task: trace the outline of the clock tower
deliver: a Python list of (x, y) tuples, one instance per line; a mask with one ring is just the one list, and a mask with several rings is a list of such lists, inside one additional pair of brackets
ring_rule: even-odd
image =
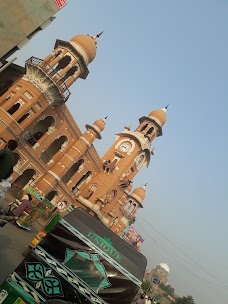
[[(162, 128), (166, 121), (166, 113), (167, 107), (151, 112), (148, 116), (144, 116), (139, 119), (140, 124), (135, 131), (131, 131), (129, 127), (125, 127), (125, 130), (121, 133), (117, 134), (116, 139), (114, 143), (102, 158), (103, 166), (102, 170), (95, 176), (91, 180), (87, 188), (78, 195), (77, 200), (84, 205), (101, 220), (104, 224), (112, 229), (114, 226), (116, 234), (121, 234), (127, 225), (134, 220), (132, 216), (137, 212), (134, 207), (131, 213), (127, 212), (125, 207), (131, 203), (136, 203), (137, 210), (141, 206), (142, 199), (130, 199), (131, 195), (128, 190), (134, 177), (143, 166), (149, 166), (151, 155), (153, 155), (153, 151), (151, 144), (154, 139), (162, 135)], [(139, 190), (145, 192), (145, 186)]]

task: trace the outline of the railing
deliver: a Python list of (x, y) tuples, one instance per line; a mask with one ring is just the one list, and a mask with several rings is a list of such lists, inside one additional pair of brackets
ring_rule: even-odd
[[(39, 66), (46, 75), (49, 76), (52, 81), (53, 81), (58, 88), (64, 100), (66, 102), (70, 95), (71, 94), (62, 78), (55, 69), (48, 64), (43, 60), (35, 57), (31, 57), (26, 61), (26, 65), (28, 65)], [(49, 75), (49, 74), (53, 74), (50, 76)]]
[(30, 132), (26, 131), (24, 134), (24, 136), (23, 136), (26, 142), (32, 147), (37, 143), (37, 140), (35, 138)]

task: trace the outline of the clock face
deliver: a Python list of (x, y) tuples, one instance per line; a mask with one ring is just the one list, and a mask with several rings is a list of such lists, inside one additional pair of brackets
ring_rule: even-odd
[(129, 151), (130, 150), (132, 146), (130, 142), (125, 142), (121, 143), (121, 144), (119, 148), (120, 148), (120, 151), (125, 152), (125, 153)]

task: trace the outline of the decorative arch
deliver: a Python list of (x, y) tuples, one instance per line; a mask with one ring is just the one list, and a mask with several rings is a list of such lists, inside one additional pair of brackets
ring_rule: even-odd
[(143, 125), (140, 131), (144, 131), (148, 126), (148, 123), (147, 123)]
[(84, 164), (84, 160), (82, 159), (81, 159), (76, 163), (71, 166), (71, 167), (62, 178), (62, 181), (66, 184), (70, 181), (71, 177), (77, 172), (82, 164)]
[(152, 132), (153, 132), (155, 128), (153, 126), (151, 127), (150, 128), (147, 132), (148, 135), (152, 134)]
[(22, 116), (17, 122), (20, 124), (27, 118), (30, 116), (30, 113), (28, 112)]
[(59, 71), (63, 69), (70, 63), (72, 59), (69, 55), (65, 55), (64, 57), (60, 59), (60, 60), (55, 68), (55, 71)]
[(57, 152), (60, 151), (63, 145), (67, 144), (68, 140), (68, 138), (64, 135), (56, 139), (55, 140), (45, 151), (41, 153), (41, 159), (46, 163), (48, 163)]
[(97, 183), (92, 183), (89, 188), (84, 195), (84, 198), (89, 199), (94, 193), (97, 189), (98, 185)]
[(86, 182), (87, 181), (89, 181), (90, 180), (92, 176), (92, 172), (90, 171), (89, 171), (85, 173), (75, 185), (76, 186), (72, 187), (72, 190), (76, 195), (78, 191)]
[(117, 194), (117, 191), (116, 190), (112, 190), (107, 193), (107, 197), (108, 203), (111, 203), (115, 198)]
[(18, 102), (16, 103), (12, 106), (10, 106), (12, 107), (8, 109), (7, 112), (11, 115), (12, 115), (20, 108), (21, 104)]
[(128, 213), (131, 214), (132, 214), (132, 213), (135, 209), (137, 205), (138, 204), (134, 203), (130, 205), (132, 206), (128, 209)]
[(69, 79), (70, 77), (74, 75), (74, 74), (78, 69), (78, 67), (76, 66), (74, 66), (70, 68), (62, 78), (63, 81), (65, 81)]
[(128, 211), (128, 210), (131, 206), (133, 202), (131, 199), (127, 202), (127, 203), (124, 208), (124, 210)]
[(33, 128), (32, 132), (29, 131), (25, 133), (24, 138), (26, 141), (30, 146), (34, 146), (43, 136), (45, 134), (52, 128), (54, 128), (55, 124), (55, 120), (53, 116), (46, 116), (46, 117), (40, 120)]
[(14, 182), (14, 184), (19, 184), (22, 188), (26, 188), (24, 187), (30, 184), (29, 183), (33, 181), (35, 176), (36, 176), (36, 171), (33, 169), (26, 169)]
[(52, 191), (50, 191), (46, 196), (45, 194), (45, 199), (46, 199), (50, 202), (55, 202), (56, 201), (58, 196), (58, 192), (54, 190)]

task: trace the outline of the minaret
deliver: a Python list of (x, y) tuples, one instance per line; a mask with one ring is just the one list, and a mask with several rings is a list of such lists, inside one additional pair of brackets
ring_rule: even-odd
[(68, 42), (57, 39), (53, 52), (43, 59), (32, 57), (26, 61), (25, 68), (25, 75), (11, 86), (7, 92), (0, 97), (0, 137), (6, 128), (10, 128), (16, 137), (19, 137), (30, 123), (42, 114), (44, 110), (51, 106), (61, 105), (62, 103), (66, 102), (70, 95), (69, 88), (78, 78), (86, 79), (89, 72), (88, 65), (92, 62), (96, 55), (96, 50), (97, 40), (100, 35), (95, 36), (83, 35), (77, 35)]
[[(153, 154), (153, 150), (151, 147), (151, 142), (157, 137), (162, 135), (162, 128), (166, 121), (166, 113), (167, 107), (153, 111), (148, 116), (144, 116), (139, 119), (140, 124), (135, 131), (131, 131), (129, 127), (125, 129), (122, 133), (118, 134), (114, 143), (103, 157), (103, 170), (100, 172), (93, 178), (88, 186), (96, 185), (96, 187), (92, 194), (87, 199), (86, 196), (87, 190), (81, 192), (77, 199), (81, 203), (93, 210), (104, 224), (108, 226), (113, 225), (113, 208), (116, 207), (116, 202), (121, 202), (124, 191), (130, 184), (142, 166), (149, 165), (151, 154)], [(121, 218), (120, 214), (117, 218)]]
[[(117, 235), (121, 235), (126, 228), (135, 222), (135, 216), (139, 208), (143, 208), (143, 200), (145, 199), (146, 193), (146, 185), (143, 186), (135, 189), (130, 193), (129, 193), (124, 197), (124, 201), (119, 208), (119, 212), (117, 216), (115, 217), (118, 217), (118, 222), (116, 219), (112, 222), (115, 224), (111, 226), (111, 230), (113, 230)], [(120, 200), (117, 201), (120, 203)]]

